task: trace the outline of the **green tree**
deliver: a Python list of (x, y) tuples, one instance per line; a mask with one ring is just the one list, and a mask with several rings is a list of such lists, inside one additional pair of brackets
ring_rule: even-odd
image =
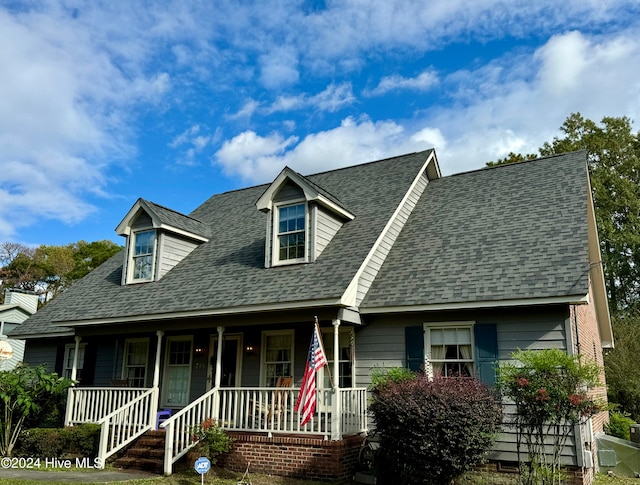
[(88, 243), (83, 241), (66, 245), (42, 245), (36, 248), (32, 248), (14, 243), (5, 243), (0, 245), (0, 290), (7, 288), (17, 288), (35, 292), (44, 296), (45, 301), (51, 300), (84, 276), (121, 250), (120, 246), (111, 241), (106, 240)]
[(32, 413), (39, 411), (42, 400), (48, 396), (52, 397), (64, 392), (74, 382), (69, 379), (58, 377), (57, 373), (48, 373), (44, 366), (32, 367), (22, 364), (13, 370), (0, 372), (0, 455), (10, 457), (26, 418)]
[[(547, 485), (559, 484), (561, 478), (560, 457), (567, 440), (575, 425), (583, 423), (596, 414), (603, 410), (603, 405), (590, 397), (589, 391), (601, 385), (599, 377), (601, 371), (595, 362), (582, 362), (578, 356), (571, 356), (559, 349), (535, 350), (519, 350), (512, 354), (513, 362), (502, 362), (498, 370), (499, 386), (504, 396), (515, 404), (516, 412), (512, 419), (517, 435), (517, 451), (521, 477), (526, 485), (538, 484)], [(526, 460), (522, 458), (521, 451), (522, 446), (526, 447)]]
[(613, 325), (615, 348), (605, 353), (605, 366), (609, 401), (617, 404), (637, 422), (640, 421), (640, 367), (637, 362), (640, 354), (640, 314), (627, 312), (614, 317)]

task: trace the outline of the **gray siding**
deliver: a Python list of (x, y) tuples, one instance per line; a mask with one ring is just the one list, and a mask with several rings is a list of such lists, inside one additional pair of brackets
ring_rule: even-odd
[[(369, 317), (367, 326), (357, 330), (355, 343), (356, 351), (356, 386), (369, 386), (371, 369), (375, 367), (405, 367), (405, 327), (421, 325), (425, 322), (472, 321), (479, 323), (496, 323), (499, 360), (504, 361), (509, 359), (512, 352), (518, 349), (536, 349), (555, 348), (566, 349), (564, 326), (565, 322), (565, 312), (560, 306), (553, 309), (539, 309), (531, 308), (518, 311), (511, 310), (502, 312), (498, 311), (463, 312), (456, 314), (424, 314), (414, 315), (406, 314), (401, 317)], [(508, 461), (516, 461), (516, 435), (505, 428), (505, 432), (501, 433), (494, 447), (492, 459)], [(575, 459), (572, 455), (573, 441), (570, 440), (564, 454), (566, 463), (576, 464)], [(508, 415), (512, 407), (506, 406), (504, 412)]]
[(428, 183), (428, 179), (426, 173), (422, 173), (418, 181), (400, 209), (396, 217), (384, 235), (380, 245), (375, 249), (374, 253), (363, 270), (358, 282), (356, 305), (360, 305), (372, 284), (393, 245), (425, 189)]
[(132, 221), (131, 228), (134, 230), (145, 228), (150, 228), (154, 225), (151, 218), (145, 211), (141, 211), (137, 216), (133, 222)]
[(314, 260), (319, 257), (322, 252), (342, 226), (343, 222), (338, 219), (322, 207), (315, 205), (316, 214), (315, 219), (314, 248), (314, 254), (311, 260)]
[(120, 377), (114, 365), (114, 362), (116, 354), (116, 340), (112, 338), (104, 338), (96, 341), (87, 342), (87, 345), (95, 346), (95, 363), (93, 383), (94, 386), (109, 386), (112, 379)]
[(184, 239), (171, 234), (164, 233), (161, 239), (160, 252), (159, 273), (158, 277), (161, 278), (163, 276), (180, 262), (198, 246), (196, 242)]
[(56, 341), (37, 341), (29, 340), (26, 345), (24, 357), (24, 362), (32, 366), (45, 365), (50, 372), (54, 372), (56, 369), (56, 359), (59, 343)]
[(273, 197), (273, 201), (277, 203), (282, 202), (286, 202), (292, 200), (298, 200), (304, 197), (304, 193), (300, 187), (289, 180)]

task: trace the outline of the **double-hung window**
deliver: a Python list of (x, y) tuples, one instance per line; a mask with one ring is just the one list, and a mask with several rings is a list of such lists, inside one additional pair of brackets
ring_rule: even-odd
[(153, 280), (155, 244), (155, 232), (153, 229), (134, 233), (134, 245), (132, 253), (132, 281), (149, 281)]
[(145, 338), (143, 339), (128, 339), (125, 344), (123, 368), (123, 378), (127, 380), (130, 387), (144, 387), (146, 382), (147, 367), (149, 344), (149, 340)]
[[(75, 344), (67, 344), (65, 348), (64, 366), (63, 371), (63, 376), (67, 378), (71, 378), (72, 371), (75, 352)], [(82, 372), (84, 364), (84, 360), (86, 344), (79, 344), (78, 351), (77, 365), (76, 372), (76, 380), (81, 382), (82, 376)]]
[(288, 331), (267, 331), (263, 333), (263, 370), (264, 374), (263, 381), (265, 386), (274, 388), (279, 377), (293, 377), (294, 332)]
[(474, 357), (473, 324), (469, 323), (456, 323), (454, 324), (427, 324), (425, 328), (427, 356), (432, 376), (436, 377), (441, 376), (447, 377), (458, 376), (474, 376)]
[(307, 211), (305, 202), (287, 205), (277, 207), (276, 216), (277, 218), (275, 226), (276, 230), (274, 259), (279, 263), (290, 263), (305, 262), (307, 254), (307, 242), (306, 217)]

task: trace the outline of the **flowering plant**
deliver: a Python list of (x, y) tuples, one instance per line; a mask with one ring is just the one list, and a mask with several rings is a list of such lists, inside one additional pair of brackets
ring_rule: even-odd
[[(503, 396), (515, 404), (516, 412), (512, 420), (517, 432), (517, 449), (521, 472), (526, 484), (538, 483), (549, 484), (560, 483), (560, 455), (565, 444), (575, 425), (583, 423), (590, 418), (604, 409), (603, 404), (596, 399), (590, 391), (600, 385), (600, 377), (601, 371), (597, 364), (592, 362), (584, 363), (579, 357), (571, 356), (559, 349), (549, 349), (540, 351), (520, 350), (511, 355), (516, 362), (502, 364), (499, 369), (499, 383)], [(520, 452), (522, 444), (527, 447), (528, 461), (526, 468), (522, 463)]]
[(218, 426), (215, 420), (208, 418), (199, 425), (192, 427), (190, 431), (192, 441), (197, 443), (196, 448), (202, 455), (207, 457), (214, 465), (217, 461), (217, 457), (231, 450), (232, 441), (230, 437), (226, 434), (224, 430)]

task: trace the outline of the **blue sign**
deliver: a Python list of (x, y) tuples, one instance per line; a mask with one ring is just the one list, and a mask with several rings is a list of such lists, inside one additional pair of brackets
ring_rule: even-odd
[(211, 464), (208, 458), (204, 457), (199, 457), (195, 462), (195, 466), (194, 464), (195, 471), (202, 475), (206, 473), (210, 470)]

